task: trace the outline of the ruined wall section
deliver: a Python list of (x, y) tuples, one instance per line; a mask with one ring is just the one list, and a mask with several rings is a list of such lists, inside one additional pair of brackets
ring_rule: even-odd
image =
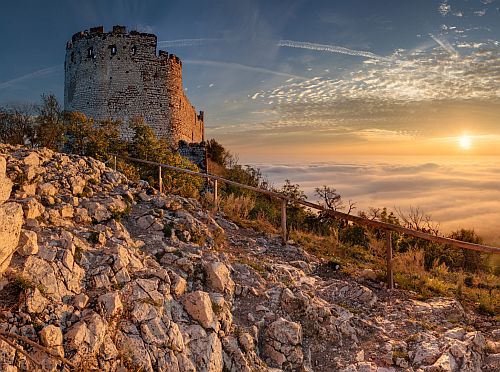
[[(171, 120), (172, 131), (174, 135), (176, 142), (183, 141), (190, 143), (198, 143), (204, 141), (204, 127), (203, 112), (197, 113), (185, 94), (182, 83), (182, 62), (174, 55), (169, 55), (167, 66), (167, 86), (169, 101), (169, 106), (172, 113)], [(183, 123), (192, 123), (192, 125), (187, 126)]]
[[(152, 127), (158, 137), (166, 138), (173, 147), (177, 147), (178, 141), (182, 139), (188, 142), (201, 142), (203, 138), (203, 114), (198, 115), (185, 96), (182, 85), (182, 64), (177, 57), (162, 51), (156, 55), (157, 41), (156, 35), (132, 31), (128, 34), (123, 26), (114, 26), (112, 32), (105, 33), (102, 26), (75, 34), (67, 45), (65, 63), (65, 91), (64, 102), (66, 111), (79, 111), (96, 119), (112, 118), (121, 120), (125, 123), (132, 117), (143, 117), (146, 123)], [(131, 139), (133, 132), (125, 125), (122, 134), (125, 139)]]

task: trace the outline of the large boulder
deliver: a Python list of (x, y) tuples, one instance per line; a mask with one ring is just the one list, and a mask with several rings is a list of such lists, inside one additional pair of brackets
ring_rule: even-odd
[(23, 256), (27, 256), (37, 254), (39, 250), (37, 239), (37, 235), (36, 232), (22, 229), (21, 232), (17, 252)]
[(295, 322), (289, 321), (283, 318), (279, 318), (279, 319), (270, 324), (265, 333), (264, 349), (264, 353), (269, 359), (272, 364), (280, 368), (296, 370), (302, 367), (304, 358), (302, 348), (302, 328), (300, 324)]
[(12, 189), (12, 185), (13, 185), (12, 181), (8, 178), (6, 176), (6, 162), (5, 158), (1, 157), (0, 158), (0, 204), (4, 202), (9, 199)]
[(7, 203), (0, 206), (0, 275), (4, 272), (10, 263), (12, 255), (17, 248), (21, 231), (21, 227), (23, 223), (23, 211), (21, 206), (16, 203)]
[(192, 318), (196, 320), (205, 328), (209, 328), (216, 329), (217, 320), (213, 311), (212, 307), (212, 303), (209, 294), (206, 292), (200, 291), (196, 291), (188, 294), (184, 296), (183, 300), (183, 304), (186, 311)]
[(224, 263), (220, 262), (209, 262), (204, 265), (205, 267), (206, 277), (208, 286), (214, 290), (221, 293), (228, 293), (231, 297), (234, 292), (235, 285), (233, 281), (230, 276), (230, 271)]

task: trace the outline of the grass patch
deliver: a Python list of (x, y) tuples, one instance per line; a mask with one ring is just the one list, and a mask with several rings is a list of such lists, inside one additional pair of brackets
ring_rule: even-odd
[(246, 265), (250, 267), (259, 273), (263, 274), (266, 273), (267, 273), (267, 269), (262, 265), (256, 262), (250, 260), (246, 258), (240, 257), (237, 261), (238, 263)]

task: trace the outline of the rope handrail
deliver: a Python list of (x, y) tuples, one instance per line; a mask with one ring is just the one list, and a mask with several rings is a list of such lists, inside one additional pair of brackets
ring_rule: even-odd
[(435, 235), (385, 222), (373, 220), (333, 210), (328, 209), (318, 204), (292, 198), (279, 193), (252, 186), (247, 185), (226, 179), (222, 177), (206, 173), (197, 172), (165, 164), (117, 154), (111, 154), (112, 156), (133, 161), (156, 166), (168, 169), (202, 177), (216, 181), (219, 181), (246, 189), (264, 194), (280, 199), (284, 202), (290, 201), (312, 208), (322, 211), (334, 217), (347, 220), (355, 223), (385, 230), (404, 234), (441, 244), (450, 245), (459, 248), (487, 253), (500, 254), (500, 247), (496, 247), (480, 244), (471, 243)]

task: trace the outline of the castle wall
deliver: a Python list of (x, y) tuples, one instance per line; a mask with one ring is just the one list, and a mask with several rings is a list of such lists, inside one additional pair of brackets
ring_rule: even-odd
[[(157, 39), (155, 35), (136, 32), (126, 33), (125, 27), (115, 26), (111, 32), (105, 34), (102, 27), (93, 28), (88, 32), (77, 33), (67, 45), (65, 61), (65, 90), (64, 103), (66, 111), (79, 111), (96, 119), (121, 119), (124, 123), (132, 117), (143, 117), (146, 123), (152, 127), (157, 136), (166, 138), (172, 146), (177, 147), (178, 141), (183, 140), (190, 143), (203, 141), (203, 115), (197, 113), (184, 94), (182, 82), (182, 63), (177, 57), (161, 51), (156, 55)], [(130, 140), (133, 133), (124, 126), (123, 137)]]

